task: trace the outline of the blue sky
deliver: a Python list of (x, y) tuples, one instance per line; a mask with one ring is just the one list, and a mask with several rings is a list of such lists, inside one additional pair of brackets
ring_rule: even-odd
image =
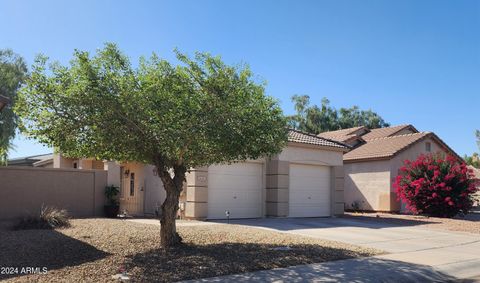
[[(480, 129), (479, 113), (480, 99), (480, 1), (418, 1), (414, 0), (382, 1), (292, 1), (57, 1), (44, 1), (0, 0), (0, 48), (11, 48), (22, 56), (31, 64), (36, 53), (43, 53), (63, 63), (68, 62), (75, 48), (92, 51), (103, 46), (104, 42), (116, 42), (133, 61), (154, 51), (166, 59), (173, 59), (172, 50), (176, 47), (185, 52), (206, 51), (220, 56), (229, 63), (247, 62), (257, 76), (268, 83), (267, 94), (278, 98), (285, 113), (290, 114), (294, 110), (289, 98), (294, 94), (309, 94), (313, 103), (320, 103), (321, 97), (327, 97), (336, 108), (355, 105), (376, 111), (392, 124), (411, 123), (420, 130), (435, 132), (459, 154), (478, 152), (473, 130)], [(14, 157), (47, 152), (51, 150), (19, 136), (14, 142), (16, 149), (9, 154)]]

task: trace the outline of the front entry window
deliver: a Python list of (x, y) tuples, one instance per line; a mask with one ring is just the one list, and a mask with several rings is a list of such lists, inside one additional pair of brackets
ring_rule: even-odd
[(130, 196), (134, 196), (135, 190), (134, 188), (135, 184), (135, 175), (136, 174), (132, 173), (130, 175)]

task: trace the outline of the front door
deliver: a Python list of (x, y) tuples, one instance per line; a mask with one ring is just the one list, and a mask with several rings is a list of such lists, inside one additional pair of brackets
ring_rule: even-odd
[(122, 213), (127, 213), (127, 215), (143, 215), (143, 201), (144, 193), (142, 184), (140, 182), (138, 174), (134, 171), (121, 167), (121, 188), (120, 211)]

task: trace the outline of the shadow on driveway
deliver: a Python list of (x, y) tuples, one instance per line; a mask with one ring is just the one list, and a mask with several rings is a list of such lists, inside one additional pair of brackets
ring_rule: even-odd
[(210, 278), (189, 282), (477, 282), (474, 280), (465, 279), (460, 281), (456, 278), (438, 271), (428, 266), (370, 257), (371, 258), (364, 258), (336, 261), (324, 263), (269, 270), (235, 275)]
[[(297, 230), (302, 229), (336, 228), (341, 227), (353, 227), (373, 229), (378, 229), (400, 227), (408, 227), (435, 223), (436, 222), (409, 220), (405, 219), (399, 219), (393, 223), (390, 220), (389, 222), (377, 221), (377, 218), (359, 216), (351, 217), (345, 216), (347, 217), (323, 218), (271, 218), (249, 219), (230, 220), (229, 223), (256, 227), (269, 228), (281, 231)], [(227, 223), (227, 220), (210, 220), (211, 222), (222, 223)]]

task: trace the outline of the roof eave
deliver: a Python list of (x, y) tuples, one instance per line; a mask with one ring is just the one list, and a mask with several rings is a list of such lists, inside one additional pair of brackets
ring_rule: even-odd
[(351, 149), (344, 147), (343, 148), (341, 147), (331, 146), (319, 145), (307, 143), (297, 142), (292, 141), (288, 141), (287, 145), (290, 146), (294, 146), (307, 148), (318, 149), (323, 149), (333, 151), (337, 151), (342, 152), (344, 153), (349, 151)]
[(363, 162), (368, 162), (379, 161), (390, 160), (394, 157), (393, 155), (391, 156), (373, 157), (360, 158), (356, 159), (351, 159), (343, 160), (344, 164), (358, 163)]

